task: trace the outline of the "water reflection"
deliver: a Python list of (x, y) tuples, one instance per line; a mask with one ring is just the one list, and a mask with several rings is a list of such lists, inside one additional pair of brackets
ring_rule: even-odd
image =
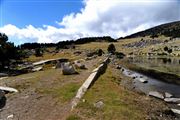
[(155, 90), (163, 92), (169, 92), (176, 96), (176, 97), (180, 97), (180, 65), (179, 67), (180, 62), (180, 58), (163, 58), (141, 57), (132, 57), (124, 60), (127, 62), (132, 65), (133, 64), (137, 65), (136, 66), (136, 67), (140, 67), (145, 69), (145, 73), (143, 70), (139, 71), (136, 72), (138, 72), (148, 76), (149, 79), (147, 84), (142, 83), (138, 82), (135, 83), (135, 86), (144, 92), (147, 93), (150, 91)]
[(127, 60), (130, 64), (131, 63), (135, 64), (141, 67), (149, 68), (162, 71), (163, 72), (165, 72), (173, 74), (180, 75), (180, 58), (166, 57), (162, 58), (164, 57), (161, 58), (155, 57), (154, 58), (150, 57), (130, 57), (132, 58), (128, 58)]

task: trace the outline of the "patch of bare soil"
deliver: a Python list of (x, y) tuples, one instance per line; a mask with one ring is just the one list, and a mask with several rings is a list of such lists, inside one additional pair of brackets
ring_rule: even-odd
[(6, 105), (2, 108), (0, 110), (0, 119), (26, 120), (61, 120), (66, 119), (71, 109), (71, 100), (64, 101), (60, 99), (59, 99), (51, 94), (48, 94), (42, 91), (50, 90), (62, 86), (64, 86), (70, 83), (77, 83), (80, 85), (83, 83), (90, 74), (93, 69), (99, 64), (98, 62), (102, 61), (104, 57), (98, 57), (96, 58), (88, 61), (84, 61), (84, 63), (88, 69), (84, 70), (78, 70), (79, 74), (73, 75), (62, 75), (61, 70), (59, 69), (50, 69), (42, 71), (31, 73), (26, 74), (14, 77), (10, 77), (6, 79), (4, 79), (0, 81), (0, 85), (6, 85), (10, 87), (14, 87), (20, 91), (17, 93), (10, 94), (6, 94)]

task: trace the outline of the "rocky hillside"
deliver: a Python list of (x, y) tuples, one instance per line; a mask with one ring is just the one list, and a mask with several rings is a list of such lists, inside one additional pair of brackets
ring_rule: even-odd
[(142, 31), (136, 33), (125, 37), (126, 38), (142, 37), (146, 36), (150, 36), (154, 38), (155, 37), (159, 37), (157, 36), (163, 35), (167, 37), (174, 37), (172, 38), (180, 37), (180, 21), (175, 21), (177, 22), (173, 22), (160, 25), (146, 30)]

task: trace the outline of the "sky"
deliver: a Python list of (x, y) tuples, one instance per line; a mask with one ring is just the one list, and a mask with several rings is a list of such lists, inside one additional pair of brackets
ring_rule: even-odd
[(169, 22), (177, 21), (180, 20), (180, 0), (0, 0), (0, 32), (5, 34), (9, 37), (9, 41), (13, 42), (17, 45), (22, 44), (28, 42), (33, 42), (44, 43), (57, 42), (65, 40), (72, 40), (84, 37), (103, 36), (110, 36), (114, 38), (122, 37), (136, 32), (141, 31), (154, 26)]

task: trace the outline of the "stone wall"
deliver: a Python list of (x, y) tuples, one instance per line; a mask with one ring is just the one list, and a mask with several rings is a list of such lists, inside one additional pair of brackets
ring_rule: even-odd
[(77, 106), (78, 103), (88, 89), (88, 87), (89, 89), (91, 85), (97, 80), (99, 76), (105, 72), (110, 59), (109, 58), (108, 56), (98, 67), (94, 69), (90, 75), (78, 90), (78, 91), (75, 97), (72, 102), (72, 109)]

